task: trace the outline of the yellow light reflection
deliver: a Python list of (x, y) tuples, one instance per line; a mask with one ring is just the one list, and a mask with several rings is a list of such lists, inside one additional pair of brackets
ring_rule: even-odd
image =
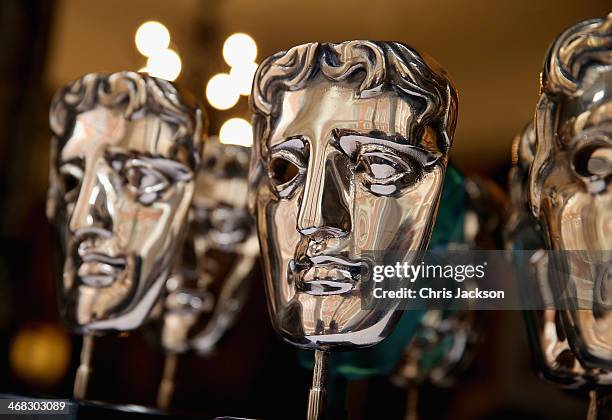
[(141, 54), (147, 57), (160, 53), (168, 48), (170, 44), (170, 34), (167, 28), (162, 23), (155, 21), (148, 21), (141, 25), (136, 32), (135, 37), (135, 43), (138, 50)]
[(170, 81), (174, 81), (179, 75), (182, 69), (182, 63), (179, 55), (174, 51), (167, 49), (148, 58), (146, 66), (149, 75)]
[(206, 97), (209, 103), (215, 108), (221, 110), (225, 110), (234, 106), (238, 101), (241, 93), (238, 91), (238, 87), (231, 77), (225, 73), (219, 73), (212, 77), (207, 84), (206, 89)]
[(43, 385), (52, 385), (58, 383), (66, 373), (69, 366), (71, 347), (68, 335), (64, 330), (54, 324), (40, 324), (22, 328), (15, 336), (10, 343), (9, 356), (10, 365), (14, 373), (23, 380), (32, 383)]
[(253, 141), (253, 136), (251, 124), (243, 118), (231, 118), (222, 125), (219, 134), (219, 142), (225, 144), (232, 144), (250, 147)]
[(241, 64), (251, 63), (255, 61), (257, 54), (257, 46), (253, 38), (246, 34), (242, 33), (235, 33), (227, 38), (223, 46), (223, 56), (228, 65), (232, 67), (238, 66)]
[(230, 76), (234, 81), (241, 95), (248, 96), (251, 92), (252, 84), (256, 69), (257, 69), (257, 63), (245, 63), (234, 67), (233, 66), (230, 72)]

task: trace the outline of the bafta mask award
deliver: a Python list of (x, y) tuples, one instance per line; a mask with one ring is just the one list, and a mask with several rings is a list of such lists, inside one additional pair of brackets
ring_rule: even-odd
[[(555, 286), (550, 282), (549, 267), (549, 260), (541, 226), (529, 209), (527, 196), (529, 168), (534, 158), (535, 146), (535, 135), (532, 122), (514, 139), (513, 146), (512, 166), (509, 176), (509, 186), (511, 201), (511, 207), (505, 234), (505, 248), (514, 252), (515, 266), (520, 289), (530, 294), (523, 301), (534, 302), (539, 309), (524, 311), (524, 318), (535, 367), (537, 374), (567, 389), (592, 388), (596, 386), (612, 385), (612, 372), (599, 371), (597, 375), (592, 375), (591, 371), (585, 368), (576, 357), (565, 334), (561, 314), (550, 301), (554, 293)], [(525, 250), (534, 250), (528, 255), (519, 252)], [(535, 280), (538, 284), (534, 287), (528, 283)]]
[(326, 362), (329, 351), (364, 347), (378, 343), (391, 333), (401, 314), (394, 305), (371, 309), (362, 308), (374, 262), (364, 256), (366, 251), (403, 254), (408, 263), (417, 251), (426, 249), (433, 229), (456, 122), (457, 100), (454, 88), (441, 68), (411, 48), (396, 42), (349, 41), (340, 43), (308, 43), (273, 55), (264, 60), (256, 72), (251, 100), (254, 116), (254, 146), (250, 176), (250, 205), (255, 214), (264, 268), (269, 311), (274, 327), (284, 340), (298, 347), (315, 351), (313, 384), (309, 396), (308, 419), (322, 418), (325, 401)]
[(163, 288), (176, 252), (181, 245), (187, 223), (187, 216), (195, 188), (194, 175), (200, 160), (201, 148), (202, 113), (197, 106), (189, 104), (170, 82), (131, 72), (120, 72), (109, 75), (89, 74), (64, 86), (56, 94), (50, 107), (50, 124), (53, 135), (51, 150), (50, 179), (47, 208), (48, 219), (53, 224), (60, 264), (56, 279), (62, 316), (73, 331), (85, 335), (80, 364), (75, 382), (75, 397), (84, 399), (94, 334), (134, 330), (145, 320)]
[[(405, 419), (418, 419), (418, 397), (419, 387), (425, 384), (441, 388), (448, 388), (454, 386), (458, 379), (470, 366), (484, 332), (483, 322), (478, 312), (466, 309), (430, 309), (425, 312), (411, 341), (406, 345), (401, 360), (389, 378), (394, 385), (406, 388), (407, 392)], [(456, 227), (458, 221), (463, 220), (463, 226), (459, 235), (444, 235), (448, 238), (443, 248), (454, 250), (474, 250), (499, 249), (502, 236), (502, 222), (507, 203), (505, 195), (493, 181), (476, 176), (472, 176), (463, 179), (459, 190), (464, 191), (462, 204), (464, 208), (462, 213), (455, 212), (454, 222)], [(432, 236), (430, 248), (438, 249), (442, 248)], [(437, 221), (444, 218), (444, 209), (441, 203)], [(473, 284), (467, 287), (477, 287), (476, 279), (466, 279), (465, 281)], [(434, 232), (443, 224), (437, 223)]]
[(174, 389), (174, 378), (179, 354), (192, 351), (204, 357), (209, 355), (220, 340), (235, 322), (246, 300), (259, 253), (258, 243), (253, 220), (247, 209), (247, 177), (249, 162), (249, 149), (241, 146), (222, 144), (210, 137), (205, 146), (203, 161), (197, 176), (194, 196), (189, 218), (189, 231), (180, 260), (166, 283), (167, 295), (160, 321), (154, 323), (160, 327), (158, 334), (167, 357), (158, 395), (158, 407), (167, 409), (170, 405)]
[[(612, 368), (612, 313), (609, 309), (612, 301), (612, 259), (609, 254), (612, 249), (612, 191), (610, 184), (612, 177), (612, 14), (605, 18), (581, 22), (562, 33), (550, 47), (545, 61), (541, 79), (541, 95), (536, 109), (534, 126), (535, 138), (535, 152), (529, 169), (528, 194), (530, 208), (543, 229), (543, 238), (547, 249), (554, 251), (552, 278), (547, 279), (553, 286), (554, 298), (560, 306), (559, 317), (573, 356), (592, 377), (608, 374)], [(592, 399), (591, 414), (598, 405), (597, 387), (591, 394)]]

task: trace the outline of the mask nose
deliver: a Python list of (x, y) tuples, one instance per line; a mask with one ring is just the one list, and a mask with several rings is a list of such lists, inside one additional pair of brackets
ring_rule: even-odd
[(112, 230), (112, 222), (111, 213), (109, 209), (108, 195), (100, 178), (105, 175), (95, 173), (85, 175), (78, 197), (70, 217), (69, 227), (71, 232), (75, 233), (79, 231), (100, 231), (101, 236), (109, 236), (103, 232), (110, 233)]
[(340, 237), (347, 236), (352, 229), (351, 214), (351, 193), (350, 178), (347, 173), (348, 162), (344, 162), (339, 156), (335, 154), (324, 159), (319, 165), (312, 165), (308, 172), (299, 211), (297, 229), (303, 235), (311, 237), (316, 241), (321, 241), (331, 237)]

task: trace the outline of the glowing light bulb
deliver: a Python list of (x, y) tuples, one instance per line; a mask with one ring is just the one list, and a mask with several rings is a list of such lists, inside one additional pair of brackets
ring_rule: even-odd
[(257, 54), (257, 46), (253, 38), (246, 34), (242, 33), (235, 33), (227, 38), (223, 46), (223, 56), (228, 65), (232, 67), (239, 66), (240, 64), (251, 63), (255, 61)]
[(135, 37), (135, 43), (138, 50), (141, 54), (147, 57), (160, 53), (168, 48), (170, 41), (170, 34), (167, 28), (159, 22), (153, 21), (148, 21), (141, 25), (136, 32)]
[(69, 367), (70, 360), (71, 346), (68, 335), (60, 327), (45, 323), (21, 328), (10, 343), (9, 354), (9, 362), (12, 369), (18, 377), (25, 381), (37, 384), (52, 385), (58, 383), (66, 373)]
[(182, 67), (181, 59), (177, 53), (171, 50), (167, 49), (148, 58), (146, 66), (149, 75), (170, 81), (174, 81), (180, 74)]
[(221, 126), (219, 134), (219, 142), (225, 144), (234, 144), (249, 147), (252, 145), (253, 140), (253, 136), (251, 124), (243, 118), (232, 118), (228, 120)]
[(225, 110), (231, 108), (239, 101), (240, 93), (236, 84), (230, 76), (229, 74), (223, 73), (219, 73), (212, 77), (207, 84), (206, 89), (206, 96), (209, 103), (215, 108), (221, 110)]
[(257, 67), (257, 63), (244, 63), (231, 68), (230, 76), (236, 85), (240, 94), (247, 96), (250, 94), (253, 80)]

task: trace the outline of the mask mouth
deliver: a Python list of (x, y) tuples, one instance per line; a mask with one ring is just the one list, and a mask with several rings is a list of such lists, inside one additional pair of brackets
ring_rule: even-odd
[(77, 267), (77, 274), (82, 283), (88, 286), (99, 288), (108, 287), (115, 281), (119, 274), (127, 268), (127, 260), (123, 257), (113, 257), (102, 253), (90, 252), (81, 252), (79, 249), (79, 263)]
[(213, 310), (215, 299), (213, 294), (207, 291), (182, 287), (168, 294), (165, 302), (165, 306), (168, 311), (178, 314), (192, 314), (196, 315), (200, 313), (207, 313)]
[(231, 231), (225, 231), (213, 230), (209, 231), (208, 235), (212, 243), (216, 244), (218, 248), (231, 250), (238, 245), (245, 242), (250, 232), (245, 229), (236, 229)]
[(289, 270), (295, 281), (296, 288), (302, 292), (315, 296), (338, 295), (344, 294), (357, 289), (358, 284), (367, 268), (366, 262), (361, 261), (355, 261), (338, 256), (322, 255), (312, 257), (308, 257), (298, 260), (291, 260), (289, 264)]
[(253, 220), (249, 214), (242, 209), (226, 206), (221, 206), (217, 208), (208, 208), (203, 206), (195, 209), (195, 226), (205, 233), (204, 234), (217, 248), (230, 250), (247, 240), (253, 230)]

